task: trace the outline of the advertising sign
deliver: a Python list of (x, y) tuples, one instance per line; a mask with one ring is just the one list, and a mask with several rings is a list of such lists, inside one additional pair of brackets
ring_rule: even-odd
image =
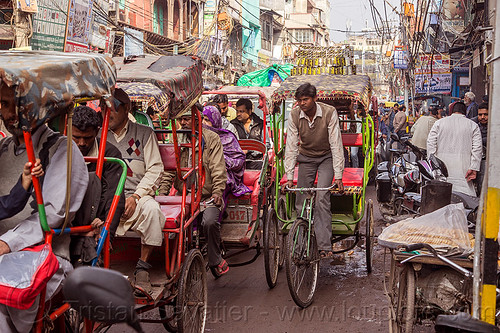
[(35, 13), (38, 11), (38, 7), (37, 2), (36, 0), (18, 0), (18, 8), (22, 11), (24, 12)]
[(433, 74), (431, 79), (431, 74), (421, 74), (415, 75), (415, 93), (450, 93), (452, 86), (452, 76), (451, 72), (446, 74)]
[(64, 51), (64, 42), (66, 27), (67, 12), (69, 0), (37, 0), (38, 9), (37, 13), (33, 14), (33, 35), (31, 39), (31, 45), (33, 50)]
[(97, 48), (102, 49), (106, 49), (106, 38), (110, 29), (107, 25), (106, 19), (105, 18), (109, 11), (110, 6), (108, 1), (104, 0), (93, 0), (96, 5), (94, 5), (92, 11), (93, 11), (91, 28), (92, 26), (91, 34), (90, 45)]
[(432, 69), (432, 74), (439, 74), (450, 73), (450, 63), (451, 63), (449, 55), (433, 54), (435, 55), (429, 54), (420, 54), (417, 65), (415, 69), (415, 74), (430, 74)]
[(132, 56), (140, 56), (144, 55), (144, 46), (143, 42), (144, 40), (144, 36), (143, 32), (126, 27), (125, 26), (124, 47), (124, 57), (126, 58)]
[(92, 12), (92, 0), (70, 0), (70, 7), (68, 13), (68, 19), (66, 39), (65, 48), (65, 52), (88, 52), (88, 50), (90, 39)]
[(446, 31), (456, 31), (460, 32), (464, 29), (465, 21), (464, 22), (465, 16), (465, 11), (464, 0), (443, 0), (442, 8), (443, 16), (443, 29)]
[(396, 48), (394, 51), (394, 68), (397, 69), (407, 69), (407, 52), (401, 48)]

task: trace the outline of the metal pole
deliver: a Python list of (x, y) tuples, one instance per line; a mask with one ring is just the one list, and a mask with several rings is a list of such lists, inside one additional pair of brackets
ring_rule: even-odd
[[(479, 273), (475, 267), (474, 275), (480, 275), (482, 285), (480, 295), (481, 300), (480, 317), (481, 320), (491, 324), (495, 324), (496, 302), (496, 281), (498, 250), (498, 236), (500, 216), (500, 148), (496, 143), (500, 138), (500, 112), (495, 108), (491, 108), (488, 124), (487, 167), (487, 176), (486, 181), (487, 187), (484, 201), (482, 216), (483, 231), (481, 240), (484, 240), (484, 249), (482, 266)], [(490, 0), (490, 8), (495, 8), (495, 18), (494, 33), (493, 54), (488, 61), (492, 67), (492, 81), (490, 95), (490, 105), (499, 105), (500, 101), (500, 14), (498, 11), (499, 7), (496, 0)]]

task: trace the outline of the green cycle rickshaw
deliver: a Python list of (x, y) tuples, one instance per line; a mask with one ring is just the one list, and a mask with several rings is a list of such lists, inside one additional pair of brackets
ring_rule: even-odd
[[(267, 243), (270, 248), (274, 248), (274, 259), (273, 281), (276, 282), (278, 271), (285, 261), (288, 285), (294, 301), (301, 307), (306, 307), (311, 304), (316, 286), (319, 268), (319, 257), (313, 227), (313, 210), (316, 191), (321, 190), (331, 191), (332, 235), (332, 242), (337, 245), (333, 252), (338, 253), (349, 251), (359, 244), (361, 239), (365, 238), (367, 271), (371, 273), (373, 242), (373, 205), (370, 199), (366, 203), (365, 194), (369, 172), (374, 164), (374, 121), (368, 113), (371, 100), (371, 84), (368, 76), (358, 75), (303, 75), (288, 77), (272, 96), (273, 105), (271, 119), (273, 130), (272, 137), (274, 144), (276, 179), (282, 180), (274, 185), (274, 205), (267, 214), (268, 222), (265, 227), (269, 229)], [(344, 192), (339, 194), (333, 187), (320, 189), (316, 188), (298, 188), (282, 189), (287, 181), (284, 168), (286, 126), (296, 90), (300, 85), (307, 82), (317, 87), (318, 101), (335, 106), (339, 116), (343, 145), (346, 151), (358, 146), (362, 153), (362, 167), (345, 167), (343, 176)], [(301, 216), (297, 216), (295, 209), (295, 192), (311, 193), (304, 202)], [(360, 221), (366, 216), (366, 226), (364, 232), (360, 230)], [(294, 185), (296, 185), (298, 165), (294, 173)]]

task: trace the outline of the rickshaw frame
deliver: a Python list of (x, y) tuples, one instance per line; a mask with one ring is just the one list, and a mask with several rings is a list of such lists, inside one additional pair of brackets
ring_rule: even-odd
[[(319, 93), (318, 100), (330, 104), (336, 99), (349, 101), (350, 105), (345, 103), (340, 107), (350, 112), (352, 117), (354, 104), (358, 107), (364, 108), (365, 114), (361, 120), (349, 120), (341, 119), (339, 113), (339, 127), (345, 129), (350, 125), (361, 123), (361, 133), (342, 133), (343, 146), (361, 146), (364, 157), (362, 181), (360, 188), (345, 186), (346, 190), (352, 197), (352, 218), (342, 219), (346, 212), (339, 214), (332, 213), (332, 242), (336, 243), (353, 236), (355, 240), (349, 246), (333, 251), (334, 254), (348, 251), (352, 249), (359, 243), (361, 236), (359, 229), (359, 222), (366, 216), (366, 226), (365, 235), (367, 272), (371, 272), (373, 240), (373, 205), (370, 200), (368, 204), (368, 215), (365, 210), (366, 190), (369, 179), (369, 175), (374, 163), (375, 135), (375, 124), (368, 112), (369, 106), (374, 100), (370, 98), (371, 86), (368, 77), (364, 79), (360, 76), (312, 75), (303, 75), (296, 77), (291, 77), (284, 81), (282, 88), (277, 90), (273, 96), (273, 112), (271, 118), (273, 130), (273, 137), (276, 160), (275, 164), (277, 177), (283, 186), (285, 172), (284, 167), (285, 145), (285, 122), (287, 115), (285, 110), (287, 98), (291, 98), (299, 84), (312, 80), (313, 84), (317, 82), (322, 87), (317, 87)], [(312, 201), (304, 200), (302, 213), (293, 219), (295, 209), (293, 197), (289, 191), (285, 191), (284, 196), (280, 196), (281, 190), (277, 181), (274, 192), (274, 208), (282, 237), (281, 244), (282, 249), (279, 260), (279, 267), (283, 265), (283, 257), (287, 258), (287, 278), (290, 291), (296, 304), (304, 308), (311, 304), (314, 291), (315, 283), (310, 297), (305, 300), (301, 300), (294, 288), (289, 266), (293, 261), (288, 258), (291, 254), (285, 252), (285, 236), (287, 249), (295, 249), (296, 236), (289, 233), (290, 229), (297, 229), (296, 224), (309, 221), (300, 217), (308, 209), (313, 210)], [(307, 260), (315, 262), (309, 253), (309, 249), (318, 247), (310, 243), (316, 239), (310, 236), (313, 234), (310, 229), (307, 234)], [(346, 81), (342, 90), (336, 87), (327, 87), (327, 85), (341, 80)], [(357, 81), (357, 90), (349, 91), (348, 82), (352, 78)], [(359, 138), (361, 134), (361, 145), (355, 141)], [(287, 80), (293, 81), (287, 86)], [(309, 222), (309, 229), (313, 225)]]

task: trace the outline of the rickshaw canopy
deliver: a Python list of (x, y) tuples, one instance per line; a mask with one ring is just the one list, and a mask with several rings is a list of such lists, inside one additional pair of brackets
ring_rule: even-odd
[(294, 99), (296, 89), (301, 85), (305, 83), (309, 83), (315, 86), (317, 90), (317, 95), (320, 100), (349, 100), (360, 103), (367, 110), (369, 106), (370, 102), (372, 87), (369, 76), (363, 75), (302, 75), (298, 76), (292, 76), (286, 79), (274, 92), (272, 96), (272, 101), (273, 107), (270, 112), (275, 112), (277, 105), (287, 99)]
[(68, 106), (77, 100), (98, 99), (112, 94), (116, 83), (116, 70), (113, 62), (110, 58), (100, 54), (67, 53), (44, 51), (0, 51), (0, 83), (14, 88), (18, 115), (21, 128), (29, 131), (36, 128), (53, 117), (66, 112)]
[(238, 98), (249, 98), (257, 96), (261, 97), (267, 101), (265, 105), (261, 103), (261, 100), (259, 100), (259, 109), (263, 110), (263, 112), (267, 114), (271, 105), (270, 104), (270, 98), (276, 89), (276, 87), (265, 87), (243, 86), (224, 86), (219, 89), (214, 91), (207, 91), (203, 94), (216, 94), (221, 93), (229, 95), (238, 95)]
[(153, 84), (146, 82), (119, 82), (116, 86), (124, 90), (132, 101), (141, 102), (146, 102), (148, 106), (152, 107), (155, 112), (160, 114), (164, 114), (167, 109), (169, 101), (169, 95), (164, 91), (158, 87)]
[(204, 68), (200, 60), (194, 57), (186, 56), (155, 56), (147, 55), (143, 58), (136, 58), (131, 61), (124, 61), (124, 58), (113, 58), (116, 64), (119, 82), (145, 82), (154, 85), (162, 90), (168, 99), (167, 105), (168, 105), (167, 113), (161, 116), (166, 119), (178, 117), (190, 109), (190, 107), (196, 103), (203, 91), (203, 85), (202, 72)]

